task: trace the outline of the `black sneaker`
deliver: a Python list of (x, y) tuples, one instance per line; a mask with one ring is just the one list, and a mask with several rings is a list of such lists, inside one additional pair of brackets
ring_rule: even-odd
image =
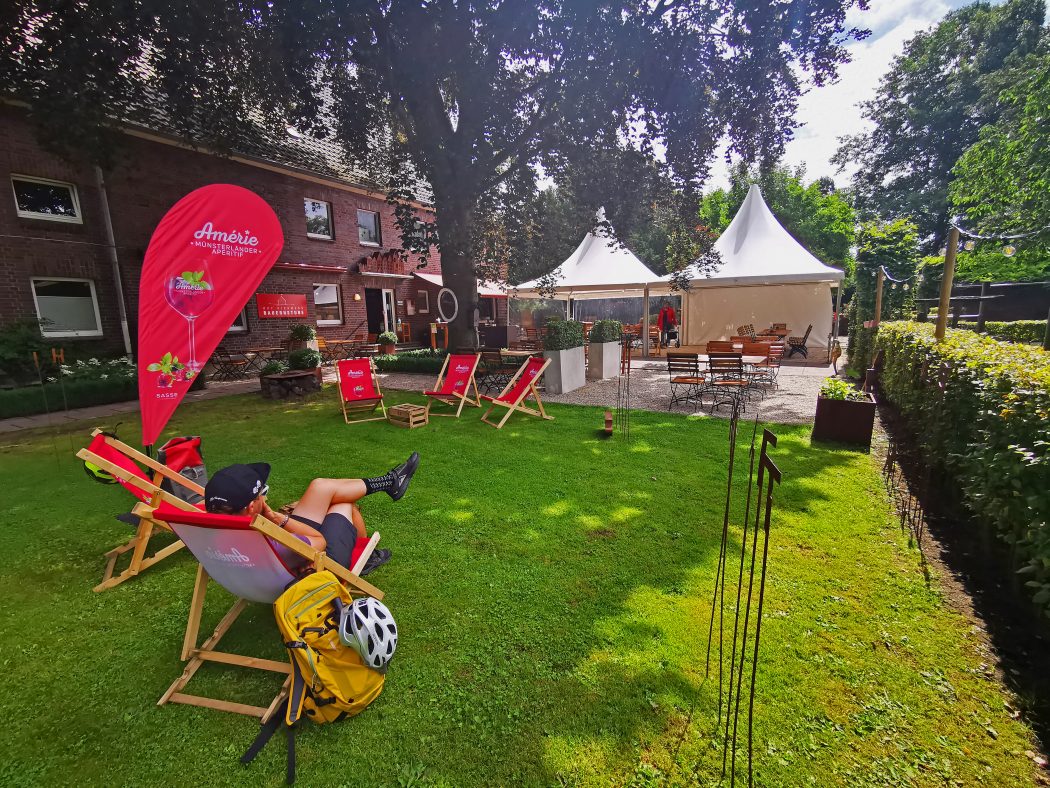
[(394, 486), (387, 492), (394, 501), (399, 500), (405, 493), (414, 474), (419, 464), (420, 458), (418, 452), (413, 452), (405, 463), (394, 468), (391, 472), (395, 479)]
[(369, 557), (359, 576), (366, 576), (380, 566), (388, 562), (391, 557), (391, 551), (388, 549), (375, 548)]

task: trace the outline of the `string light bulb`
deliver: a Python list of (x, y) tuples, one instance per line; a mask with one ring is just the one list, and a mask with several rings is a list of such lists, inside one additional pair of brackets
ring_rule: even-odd
[(1003, 247), (1002, 252), (1005, 256), (1009, 258), (1014, 256), (1016, 252), (1016, 248), (1012, 245), (1007, 245)]
[(975, 242), (971, 239), (967, 239), (963, 245), (964, 250), (969, 251), (973, 251), (975, 247)]

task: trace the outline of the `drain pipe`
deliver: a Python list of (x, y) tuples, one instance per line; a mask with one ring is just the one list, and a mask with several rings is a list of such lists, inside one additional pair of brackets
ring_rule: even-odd
[(99, 192), (106, 238), (106, 243), (108, 254), (111, 264), (119, 315), (125, 350), (128, 357), (132, 358), (132, 349), (121, 273), (117, 253), (107, 194), (102, 169), (96, 164), (94, 169)]

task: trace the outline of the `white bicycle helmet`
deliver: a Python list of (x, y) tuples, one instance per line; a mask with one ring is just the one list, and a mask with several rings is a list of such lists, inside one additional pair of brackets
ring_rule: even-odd
[(340, 612), (339, 635), (343, 643), (357, 652), (367, 666), (379, 672), (385, 672), (388, 665), (396, 649), (398, 637), (397, 626), (390, 611), (384, 604), (373, 598), (367, 597), (355, 600), (351, 605), (343, 607)]

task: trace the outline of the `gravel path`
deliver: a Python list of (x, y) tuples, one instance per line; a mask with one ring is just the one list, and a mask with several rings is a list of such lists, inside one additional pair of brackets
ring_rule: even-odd
[[(757, 415), (764, 421), (789, 424), (811, 424), (814, 417), (817, 395), (824, 379), (834, 374), (830, 365), (784, 363), (778, 378), (779, 387), (768, 392), (764, 397), (753, 399), (745, 413), (750, 417)], [(665, 361), (653, 360), (649, 361), (635, 361), (631, 376), (630, 404), (632, 408), (667, 413), (670, 399), (669, 385)], [(612, 408), (616, 408), (619, 378), (589, 382), (584, 387), (565, 394), (543, 396), (544, 402), (590, 405)], [(432, 386), (436, 376), (404, 373), (386, 373), (379, 376), (383, 388), (413, 391), (422, 391)], [(708, 404), (701, 409), (691, 404), (676, 404), (674, 411), (685, 414), (710, 413)], [(727, 416), (728, 407), (722, 406), (714, 415)]]

